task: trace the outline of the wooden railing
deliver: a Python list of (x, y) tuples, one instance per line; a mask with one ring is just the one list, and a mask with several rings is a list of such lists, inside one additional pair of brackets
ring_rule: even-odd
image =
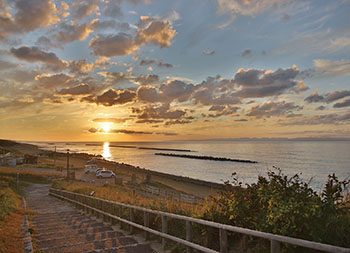
[[(220, 252), (224, 253), (228, 252), (227, 232), (234, 232), (266, 239), (270, 241), (271, 253), (279, 253), (281, 250), (281, 243), (285, 243), (306, 248), (328, 252), (341, 253), (350, 253), (350, 248), (346, 248), (335, 246), (294, 238), (257, 231), (218, 223), (190, 217), (164, 212), (131, 205), (110, 201), (81, 194), (51, 188), (49, 194), (72, 203), (89, 213), (100, 216), (106, 221), (108, 217), (113, 224), (117, 220), (130, 226), (131, 232), (136, 228), (144, 231), (147, 240), (149, 237), (149, 233), (162, 237), (162, 246), (164, 250), (166, 239), (187, 246), (187, 252), (191, 252), (193, 248), (202, 252), (213, 253), (218, 251), (213, 250), (192, 242), (192, 224), (195, 223), (219, 229)], [(186, 240), (176, 237), (167, 233), (168, 218), (181, 220), (186, 222)], [(159, 215), (161, 218), (161, 231), (150, 228), (150, 214)], [(134, 210), (143, 212), (143, 225), (134, 222)], [(129, 211), (129, 219), (122, 218), (122, 208), (127, 208)]]

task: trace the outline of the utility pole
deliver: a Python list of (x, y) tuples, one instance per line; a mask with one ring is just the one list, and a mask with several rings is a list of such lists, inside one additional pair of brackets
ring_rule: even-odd
[(69, 181), (69, 149), (67, 149), (67, 178)]
[(56, 169), (56, 147), (55, 145), (54, 158), (54, 166)]

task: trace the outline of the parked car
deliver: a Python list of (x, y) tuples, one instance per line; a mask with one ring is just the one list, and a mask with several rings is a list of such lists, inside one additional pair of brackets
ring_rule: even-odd
[(97, 165), (93, 164), (88, 164), (86, 165), (85, 166), (85, 174), (92, 173), (96, 173), (100, 170), (102, 170), (102, 169), (97, 167)]
[(101, 170), (97, 172), (96, 175), (97, 178), (108, 178), (115, 177), (115, 173), (111, 171), (107, 170)]

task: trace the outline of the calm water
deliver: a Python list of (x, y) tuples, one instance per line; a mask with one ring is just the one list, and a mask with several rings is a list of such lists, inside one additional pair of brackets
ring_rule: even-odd
[[(292, 175), (296, 173), (302, 173), (302, 178), (308, 181), (312, 179), (311, 183), (315, 190), (318, 190), (325, 184), (328, 174), (334, 173), (341, 179), (350, 178), (350, 141), (184, 141), (182, 142), (141, 143), (131, 142), (127, 143), (107, 142), (94, 144), (100, 144), (100, 146), (87, 146), (85, 142), (65, 143), (60, 142), (52, 143), (33, 143), (45, 149), (53, 150), (55, 145), (58, 151), (64, 151), (69, 148), (72, 152), (83, 152), (91, 154), (100, 154), (106, 159), (119, 162), (122, 162), (148, 169), (178, 175), (201, 179), (209, 181), (218, 182), (229, 180), (233, 172), (236, 172), (239, 178), (245, 183), (249, 183), (256, 182), (258, 175), (266, 175), (266, 171), (274, 166), (281, 168), (285, 174)], [(159, 151), (129, 148), (111, 147), (108, 145), (130, 145), (140, 147), (148, 147), (182, 149), (187, 149), (197, 151), (192, 153), (176, 152), (171, 153), (215, 156), (242, 159), (254, 160), (259, 162), (256, 164), (248, 164), (231, 162), (199, 160), (171, 157), (155, 156), (154, 153), (159, 152), (170, 153), (167, 151)]]

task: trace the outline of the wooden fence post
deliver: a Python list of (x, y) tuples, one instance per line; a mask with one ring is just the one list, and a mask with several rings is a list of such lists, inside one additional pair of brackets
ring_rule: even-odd
[[(106, 205), (105, 201), (101, 200), (101, 209), (104, 213), (105, 212), (106, 206)], [(103, 213), (102, 218), (103, 222), (107, 221), (106, 220), (106, 215), (104, 214)]]
[[(145, 227), (149, 227), (150, 220), (150, 216), (148, 212), (144, 211), (144, 225)], [(146, 240), (149, 240), (150, 237), (149, 232), (145, 231), (144, 234)]]
[(271, 249), (271, 253), (280, 253), (281, 249), (281, 246), (280, 242), (273, 240), (271, 240), (270, 243)]
[[(162, 232), (165, 233), (167, 233), (167, 217), (163, 215), (161, 215), (162, 228)], [(164, 238), (162, 238), (162, 249), (164, 252), (166, 244), (166, 239)]]
[[(190, 221), (186, 221), (186, 240), (190, 242), (192, 241), (192, 223)], [(193, 251), (191, 247), (187, 246), (186, 248), (186, 252), (189, 253), (191, 253)]]
[[(120, 204), (118, 207), (118, 215), (121, 219), (122, 217), (122, 207)], [(123, 226), (121, 225), (123, 224), (122, 221), (119, 221), (120, 223), (119, 222), (120, 226), (121, 230)]]
[[(129, 208), (130, 217), (130, 221), (133, 222), (134, 220), (134, 209), (133, 208)], [(130, 226), (130, 233), (133, 234), (134, 232), (134, 228), (131, 224)]]
[(227, 237), (227, 231), (223, 229), (219, 229), (220, 243), (220, 253), (226, 253), (228, 252)]
[[(115, 204), (111, 203), (111, 214), (114, 215), (115, 215), (115, 210), (116, 212), (115, 208), (116, 210), (115, 206), (116, 208)], [(111, 225), (115, 225), (116, 223), (115, 219), (111, 218)]]

